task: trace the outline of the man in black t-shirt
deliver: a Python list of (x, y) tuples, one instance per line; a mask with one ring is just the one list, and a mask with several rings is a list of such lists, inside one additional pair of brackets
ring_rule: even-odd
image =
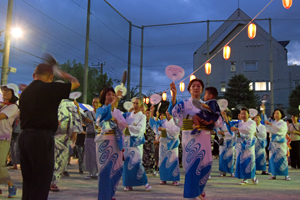
[(68, 80), (71, 83), (63, 83), (53, 82), (53, 67), (47, 64), (39, 64), (36, 68), (33, 77), (34, 81), (27, 86), (20, 98), (20, 113), (21, 129), (23, 130), (19, 137), (19, 141), (21, 170), (23, 178), (23, 191), (22, 200), (47, 200), (51, 181), (54, 167), (54, 134), (58, 127), (58, 107), (62, 99), (68, 99), (70, 91), (79, 87), (80, 85), (77, 79), (65, 72), (60, 71), (61, 78)]

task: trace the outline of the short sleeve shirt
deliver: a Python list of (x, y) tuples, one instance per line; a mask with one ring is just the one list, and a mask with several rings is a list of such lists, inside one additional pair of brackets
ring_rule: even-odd
[(299, 141), (300, 139), (300, 135), (299, 135), (296, 133), (292, 133), (292, 131), (300, 131), (300, 123), (292, 124), (291, 122), (288, 126), (288, 130), (290, 133), (291, 141)]
[(58, 108), (60, 103), (62, 99), (68, 99), (71, 88), (71, 83), (62, 83), (56, 82), (46, 83), (42, 81), (38, 80), (34, 80), (30, 85), (28, 85), (22, 93), (20, 99), (20, 113), (21, 129), (37, 129), (50, 130), (56, 132), (58, 125)]
[(5, 139), (10, 141), (11, 140), (12, 130), (12, 126), (14, 121), (18, 114), (18, 108), (16, 104), (12, 104), (8, 105), (5, 105), (1, 107), (0, 113), (4, 113), (7, 117), (8, 118), (0, 120), (0, 140), (5, 140)]

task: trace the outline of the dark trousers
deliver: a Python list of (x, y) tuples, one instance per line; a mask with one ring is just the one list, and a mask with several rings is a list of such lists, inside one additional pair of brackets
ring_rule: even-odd
[(22, 200), (47, 200), (48, 198), (49, 190), (52, 178), (54, 167), (54, 132), (49, 130), (27, 129), (20, 134), (18, 144), (19, 142), (20, 158), (21, 170), (23, 178), (23, 191)]
[(84, 154), (84, 146), (78, 145), (76, 145), (76, 149), (78, 157), (78, 160), (79, 172), (84, 171), (84, 160), (83, 162)]
[(296, 141), (292, 141), (291, 143), (291, 147), (292, 149), (290, 151), (291, 167), (296, 168), (300, 168), (300, 140)]

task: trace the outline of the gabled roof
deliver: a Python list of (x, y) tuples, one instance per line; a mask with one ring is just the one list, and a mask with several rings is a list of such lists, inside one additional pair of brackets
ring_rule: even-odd
[[(245, 26), (251, 19), (248, 15), (243, 12), (239, 7), (215, 32), (209, 37), (209, 49), (210, 53), (216, 49), (219, 45), (221, 43), (228, 38), (228, 37), (234, 30), (240, 26)], [(201, 51), (198, 53), (207, 54), (207, 48), (206, 50), (207, 43), (205, 42), (196, 50), (195, 55), (199, 50)], [(283, 42), (278, 42), (284, 47), (290, 42), (288, 41), (281, 41)], [(264, 31), (264, 34), (269, 34), (261, 27), (257, 24), (256, 24), (258, 28), (259, 28)], [(239, 20), (237, 21), (230, 21), (232, 20)], [(278, 41), (276, 40), (273, 38), (274, 41)]]
[(279, 43), (284, 47), (286, 47), (289, 43), (291, 41), (278, 41), (278, 43)]

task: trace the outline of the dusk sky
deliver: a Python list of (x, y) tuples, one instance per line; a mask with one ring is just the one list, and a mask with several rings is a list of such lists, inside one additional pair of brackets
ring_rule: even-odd
[[(17, 72), (9, 74), (8, 83), (29, 84), (32, 80), (32, 74), (36, 65), (41, 62), (40, 58), (46, 51), (52, 53), (60, 63), (64, 63), (68, 60), (84, 63), (87, 8), (87, 0), (14, 0), (12, 27), (21, 27), (24, 32), (23, 38), (12, 38), (9, 66), (17, 68)], [(147, 27), (144, 30), (143, 93), (147, 93), (150, 89), (154, 89), (158, 92), (167, 89), (171, 81), (165, 74), (165, 68), (172, 64), (178, 65), (185, 69), (185, 77), (192, 73), (193, 67), (193, 54), (206, 40), (206, 23), (169, 26)], [(136, 26), (198, 21), (209, 20), (226, 20), (238, 7), (238, 0), (153, 0), (149, 1), (141, 0), (106, 0), (124, 16)], [(89, 65), (105, 62), (104, 71), (110, 77), (120, 79), (123, 71), (127, 69), (129, 24), (102, 0), (91, 0), (91, 13), (89, 60)], [(272, 18), (272, 35), (278, 41), (287, 40), (291, 41), (287, 47), (289, 64), (300, 64), (300, 13), (300, 1), (293, 1), (292, 7), (288, 10), (282, 7), (282, 0), (274, 0), (257, 18)], [(139, 85), (141, 32), (140, 28), (132, 27), (131, 86)], [(239, 6), (246, 14), (252, 18), (257, 15), (271, 0), (239, 0)], [(0, 30), (4, 30), (5, 26), (8, 0), (0, 0)], [(211, 22), (210, 27), (210, 35), (223, 23)], [(257, 22), (268, 32), (268, 21)], [(179, 98), (188, 97), (188, 92), (179, 93)], [(4, 32), (0, 38), (3, 49)]]

